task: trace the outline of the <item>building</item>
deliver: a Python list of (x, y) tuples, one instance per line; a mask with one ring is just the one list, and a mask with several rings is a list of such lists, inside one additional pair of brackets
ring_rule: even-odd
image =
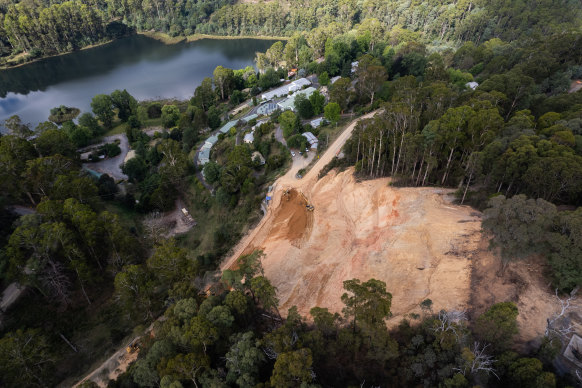
[(262, 104), (262, 105), (258, 107), (256, 111), (258, 115), (269, 115), (279, 108), (278, 107), (276, 103), (270, 102), (268, 103)]
[(341, 78), (341, 76), (334, 76), (336, 77), (332, 77), (330, 80), (330, 84), (334, 84), (335, 82)]
[(313, 128), (317, 128), (326, 122), (326, 120), (322, 117), (318, 118), (317, 118), (311, 121), (310, 124), (312, 127)]
[(469, 82), (465, 84), (465, 86), (473, 90), (477, 90), (475, 89), (480, 85), (476, 82)]
[(248, 143), (249, 144), (254, 142), (254, 134), (255, 133), (251, 132), (244, 135), (244, 143)]
[(311, 81), (306, 78), (301, 78), (294, 81), (284, 85), (277, 88), (261, 94), (261, 99), (265, 100), (269, 100), (276, 97), (280, 97), (288, 95), (291, 92), (299, 90), (307, 86), (311, 85)]
[(202, 166), (209, 162), (210, 160), (210, 148), (203, 147), (200, 151), (198, 155), (198, 165)]
[(307, 98), (316, 91), (316, 89), (312, 87), (308, 87), (308, 88), (298, 91), (286, 99), (282, 101), (277, 104), (279, 108), (283, 111), (287, 110), (291, 110), (294, 111), (295, 109), (295, 98), (299, 95), (303, 95)]
[(315, 149), (319, 148), (318, 147), (318, 139), (310, 132), (304, 132), (302, 135), (306, 138), (310, 145), (310, 148)]
[(252, 115), (247, 116), (242, 119), (245, 123), (247, 123), (252, 120), (258, 118), (258, 115), (256, 114), (250, 114)]
[(220, 133), (225, 134), (229, 132), (231, 128), (233, 128), (238, 122), (238, 120), (232, 120), (226, 124), (221, 128), (219, 130)]
[(359, 64), (359, 61), (355, 61), (351, 63), (351, 72), (352, 74), (356, 72), (358, 68)]

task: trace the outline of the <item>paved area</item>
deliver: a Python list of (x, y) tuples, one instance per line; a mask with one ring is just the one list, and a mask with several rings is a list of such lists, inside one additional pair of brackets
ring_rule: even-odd
[(127, 175), (123, 174), (120, 167), (129, 151), (129, 143), (125, 134), (117, 134), (119, 135), (114, 135), (103, 138), (103, 142), (92, 147), (96, 147), (108, 143), (112, 143), (116, 140), (120, 140), (119, 146), (121, 150), (121, 153), (115, 157), (106, 159), (99, 162), (89, 163), (84, 163), (82, 166), (102, 174), (107, 174), (115, 179), (116, 181), (128, 179)]

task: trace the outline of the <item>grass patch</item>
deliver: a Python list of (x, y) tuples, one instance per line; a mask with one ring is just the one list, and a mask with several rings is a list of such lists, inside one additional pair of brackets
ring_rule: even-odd
[(126, 133), (126, 131), (128, 127), (127, 123), (117, 123), (117, 125), (114, 124), (114, 127), (106, 133), (105, 134), (104, 136), (109, 136)]

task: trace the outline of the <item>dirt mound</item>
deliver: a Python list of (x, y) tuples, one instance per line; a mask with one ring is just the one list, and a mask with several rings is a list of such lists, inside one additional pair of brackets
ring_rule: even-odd
[(270, 236), (277, 239), (284, 239), (299, 247), (302, 240), (306, 238), (311, 230), (313, 223), (313, 212), (307, 210), (308, 203), (301, 193), (293, 188), (283, 195), (279, 206), (275, 211), (272, 230)]

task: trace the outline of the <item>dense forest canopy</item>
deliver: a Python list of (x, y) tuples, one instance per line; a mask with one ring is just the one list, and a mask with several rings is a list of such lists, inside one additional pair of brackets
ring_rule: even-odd
[(59, 1), (33, 0), (3, 0), (0, 4), (0, 56), (25, 51), (32, 57), (69, 51), (126, 34), (131, 29), (142, 31), (159, 31), (174, 36), (197, 33), (223, 35), (256, 35), (289, 36), (298, 31), (310, 32), (310, 42), (352, 29), (360, 24), (369, 24), (371, 35), (380, 34), (389, 38), (392, 43), (413, 38), (426, 44), (439, 46), (469, 41), (480, 43), (496, 37), (508, 42), (523, 37), (536, 37), (580, 28), (582, 7), (579, 1), (573, 0), (512, 1), (508, 0), (416, 1), (402, 0), (384, 1), (326, 0), (238, 2), (226, 0), (214, 1), (179, 0), (175, 1), (143, 0), (134, 1), (120, 0), (81, 0)]

